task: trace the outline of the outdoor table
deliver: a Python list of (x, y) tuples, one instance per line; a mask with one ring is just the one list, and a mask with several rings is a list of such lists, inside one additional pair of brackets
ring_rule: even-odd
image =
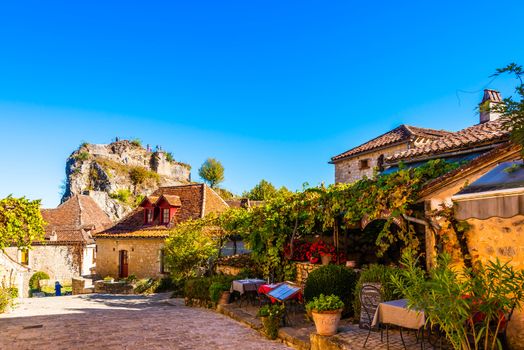
[[(400, 299), (391, 301), (383, 302), (379, 304), (375, 313), (371, 326), (373, 327), (379, 324), (392, 325), (400, 326), (400, 336), (405, 349), (406, 348), (402, 333), (402, 328), (419, 330), (425, 326), (425, 316), (423, 310), (415, 310), (407, 308), (407, 299)], [(389, 347), (388, 329), (386, 325), (386, 333), (388, 345)], [(423, 348), (424, 341), (422, 332), (421, 348)]]
[(234, 292), (235, 291), (242, 295), (246, 292), (255, 292), (257, 291), (259, 286), (266, 283), (266, 281), (259, 279), (246, 279), (242, 280), (234, 280), (231, 285), (230, 292)]

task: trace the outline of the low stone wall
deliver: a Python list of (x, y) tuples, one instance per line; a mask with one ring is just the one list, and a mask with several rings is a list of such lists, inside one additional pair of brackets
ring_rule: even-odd
[(95, 293), (112, 294), (133, 294), (133, 289), (134, 291), (133, 285), (123, 282), (106, 282), (102, 280), (100, 281), (96, 281), (94, 285), (95, 285)]
[(217, 273), (226, 275), (235, 276), (239, 274), (242, 269), (243, 268), (224, 265), (219, 265), (221, 264), (217, 265), (216, 266), (216, 271)]
[(297, 262), (295, 263), (296, 269), (296, 281), (298, 285), (304, 286), (310, 273), (314, 270), (322, 266), (322, 265), (318, 264), (314, 264), (307, 262)]

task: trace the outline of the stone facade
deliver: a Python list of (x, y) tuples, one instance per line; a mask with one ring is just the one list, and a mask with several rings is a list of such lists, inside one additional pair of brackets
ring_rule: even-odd
[(467, 233), (468, 248), (473, 259), (483, 262), (498, 258), (503, 262), (507, 262), (515, 268), (524, 270), (524, 215), (518, 215), (512, 218), (500, 218), (494, 217), (486, 220), (468, 219), (467, 222), (471, 225)]
[(314, 264), (307, 262), (297, 262), (295, 263), (296, 271), (296, 283), (301, 286), (305, 286), (305, 284), (310, 273), (316, 269), (322, 266), (323, 265), (318, 264)]
[[(408, 141), (402, 144), (392, 145), (392, 146), (376, 150), (368, 153), (360, 154), (356, 156), (342, 159), (334, 163), (335, 169), (335, 183), (351, 183), (360, 180), (365, 176), (369, 178), (373, 176), (374, 169), (378, 166), (379, 159), (381, 156), (386, 157), (408, 149)], [(363, 161), (367, 159), (368, 167), (364, 169), (361, 169), (361, 161)]]
[(103, 277), (110, 276), (114, 278), (119, 278), (119, 251), (126, 250), (128, 255), (128, 270), (130, 275), (133, 274), (138, 278), (146, 278), (163, 276), (160, 270), (160, 252), (164, 246), (164, 238), (155, 239), (151, 238), (144, 239), (140, 238), (126, 238), (122, 239), (104, 238), (101, 237), (97, 239), (97, 274)]
[[(28, 255), (29, 260), (27, 265), (30, 269), (30, 274), (39, 271), (46, 272), (50, 278), (49, 283), (54, 284), (55, 281), (62, 283), (70, 284), (73, 277), (80, 275), (80, 266), (81, 262), (79, 258), (83, 250), (82, 246), (76, 245), (33, 245)], [(9, 247), (4, 250), (13, 260), (21, 262), (21, 252), (15, 247)]]

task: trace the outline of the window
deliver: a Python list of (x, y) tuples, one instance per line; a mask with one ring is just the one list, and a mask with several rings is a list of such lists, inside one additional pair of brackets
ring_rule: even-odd
[(369, 159), (361, 159), (363, 160), (359, 160), (359, 168), (360, 170), (369, 169)]
[(382, 154), (378, 157), (377, 162), (377, 166), (379, 171), (382, 172), (384, 169), (384, 155)]
[(28, 265), (29, 263), (29, 251), (26, 249), (24, 249), (20, 251), (20, 263), (23, 265)]
[(169, 208), (165, 208), (163, 209), (162, 210), (162, 223), (169, 223), (170, 217), (170, 210)]
[(145, 222), (148, 223), (152, 223), (153, 221), (153, 209), (146, 209), (145, 212)]

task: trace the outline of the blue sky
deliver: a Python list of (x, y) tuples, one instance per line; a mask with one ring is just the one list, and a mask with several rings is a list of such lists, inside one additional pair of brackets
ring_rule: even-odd
[(426, 127), (455, 130), (477, 123), (475, 108), (486, 86), (499, 89), (506, 95), (511, 93), (513, 81), (506, 79), (489, 80), (494, 70), (511, 62), (524, 63), (523, 28), (516, 14), (524, 12), (524, 2), (518, 1), (297, 1), (169, 1), (12, 2), (0, 4), (0, 198), (9, 194), (42, 199), (46, 208), (59, 204), (59, 187), (64, 177), (65, 158), (83, 141), (108, 144), (114, 136), (139, 138), (144, 142), (172, 151), (176, 159), (192, 164), (194, 180), (198, 178), (196, 170), (208, 156), (221, 160), (226, 168), (224, 187), (240, 193), (263, 179), (297, 190), (305, 181), (313, 185), (333, 182), (333, 166), (327, 163), (330, 157), (403, 123)]

